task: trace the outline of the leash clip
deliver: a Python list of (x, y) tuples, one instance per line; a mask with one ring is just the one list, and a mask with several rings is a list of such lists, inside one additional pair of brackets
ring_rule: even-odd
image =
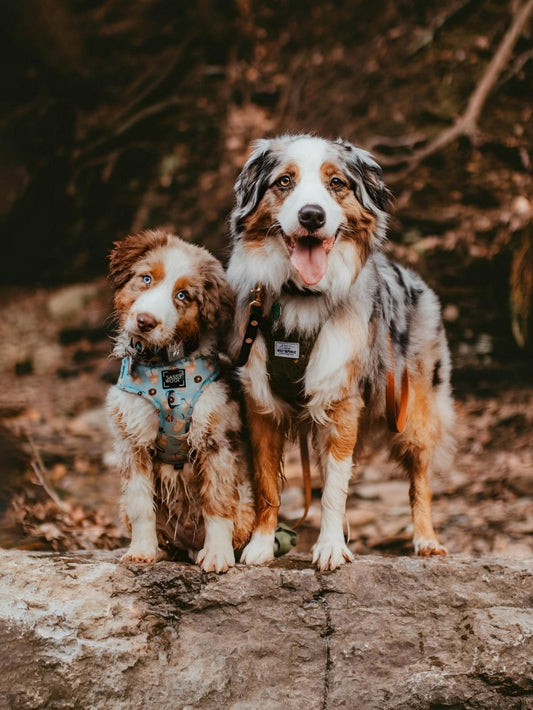
[(250, 293), (253, 298), (254, 299), (250, 301), (248, 309), (250, 316), (253, 308), (258, 308), (262, 310), (263, 307), (264, 289), (263, 285), (260, 281), (255, 287), (250, 290)]

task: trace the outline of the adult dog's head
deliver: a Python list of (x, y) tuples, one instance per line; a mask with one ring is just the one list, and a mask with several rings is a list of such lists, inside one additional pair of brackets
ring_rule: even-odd
[(213, 331), (222, 321), (229, 320), (232, 314), (233, 295), (227, 282), (220, 262), (204, 248), (186, 242), (167, 232), (157, 230), (141, 232), (116, 243), (110, 255), (110, 277), (115, 289), (114, 304), (119, 323), (120, 335), (127, 339), (132, 338), (148, 348), (161, 348), (178, 343), (197, 342), (201, 335)]
[[(231, 217), (231, 225), (237, 262), (247, 269), (252, 281), (261, 281), (277, 289), (290, 280), (299, 288), (310, 287), (319, 291), (330, 288), (335, 279), (351, 276), (353, 282), (370, 253), (381, 245), (385, 238), (388, 206), (390, 194), (383, 182), (381, 169), (369, 153), (341, 140), (335, 142), (308, 135), (287, 136), (257, 141), (235, 184), (236, 204)], [(235, 259), (231, 260), (230, 271), (235, 270)]]

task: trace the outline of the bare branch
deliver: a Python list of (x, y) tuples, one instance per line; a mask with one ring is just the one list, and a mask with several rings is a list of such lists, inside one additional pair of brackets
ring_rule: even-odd
[(46, 468), (39, 451), (33, 439), (27, 431), (26, 436), (28, 440), (33, 456), (31, 463), (32, 468), (39, 483), (50, 498), (57, 506), (60, 509), (64, 511), (68, 510), (68, 506), (61, 500), (56, 492), (48, 482), (45, 476)]
[[(473, 137), (477, 130), (477, 123), (482, 110), (490, 93), (497, 83), (499, 77), (508, 63), (515, 45), (533, 11), (533, 0), (527, 0), (516, 13), (510, 27), (505, 34), (479, 82), (470, 97), (465, 110), (458, 118), (453, 125), (443, 130), (424, 147), (416, 151), (410, 157), (401, 156), (396, 161), (396, 166), (407, 162), (407, 168), (389, 177), (389, 182), (396, 182), (402, 179), (420, 164), (426, 158), (442, 149), (461, 136)], [(384, 156), (384, 164), (393, 165), (390, 157)], [(382, 156), (377, 156), (380, 161)]]

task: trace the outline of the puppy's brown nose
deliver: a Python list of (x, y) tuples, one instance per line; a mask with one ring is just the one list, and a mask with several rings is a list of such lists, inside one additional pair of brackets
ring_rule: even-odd
[(141, 332), (146, 332), (151, 330), (157, 325), (157, 321), (155, 317), (149, 313), (141, 313), (137, 315), (136, 319), (138, 327)]
[(298, 217), (300, 224), (311, 232), (313, 232), (319, 229), (325, 224), (326, 216), (324, 209), (319, 204), (308, 204), (301, 208), (298, 213)]

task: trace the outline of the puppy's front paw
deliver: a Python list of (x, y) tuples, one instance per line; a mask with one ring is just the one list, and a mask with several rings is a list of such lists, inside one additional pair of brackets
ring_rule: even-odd
[(414, 540), (414, 546), (416, 555), (421, 556), (438, 556), (436, 555), (444, 556), (447, 554), (447, 550), (435, 539), (418, 538)]
[(240, 559), (241, 563), (249, 565), (260, 565), (274, 560), (274, 549), (275, 541), (274, 534), (254, 533), (250, 541), (243, 551)]
[(232, 547), (228, 549), (219, 549), (215, 548), (203, 548), (198, 554), (196, 558), (196, 563), (200, 566), (203, 571), (220, 573), (227, 572), (229, 568), (235, 566), (235, 559)]
[(354, 556), (344, 542), (322, 541), (318, 540), (313, 547), (313, 562), (320, 571), (332, 571), (336, 569), (347, 562), (353, 562)]
[(151, 564), (166, 557), (165, 553), (157, 547), (155, 549), (150, 547), (143, 548), (139, 547), (130, 547), (127, 551), (121, 558), (121, 562), (126, 563), (132, 563)]

